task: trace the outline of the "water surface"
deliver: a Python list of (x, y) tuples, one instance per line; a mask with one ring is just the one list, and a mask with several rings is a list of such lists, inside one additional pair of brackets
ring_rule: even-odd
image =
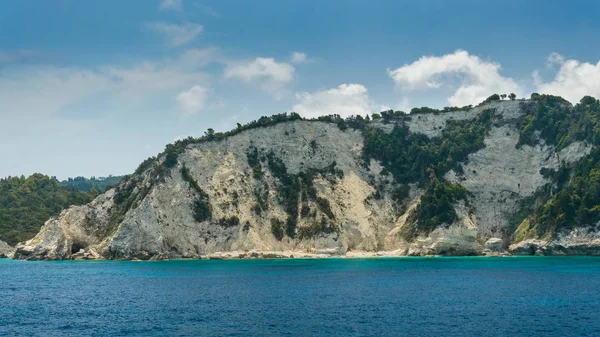
[(55, 336), (59, 335), (88, 336), (247, 336), (251, 335), (274, 336), (504, 336), (600, 336), (600, 257), (525, 257), (491, 258), (468, 258), (297, 259), (281, 260), (116, 262), (112, 261), (88, 261), (32, 262), (0, 260), (0, 336)]

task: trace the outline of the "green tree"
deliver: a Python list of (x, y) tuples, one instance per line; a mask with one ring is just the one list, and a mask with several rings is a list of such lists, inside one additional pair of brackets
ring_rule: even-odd
[(215, 133), (214, 129), (210, 128), (208, 128), (206, 132), (205, 130), (205, 136), (209, 141), (214, 139), (215, 137)]
[(93, 187), (86, 191), (82, 191), (69, 187), (62, 187), (56, 178), (36, 173), (28, 177), (10, 177), (0, 180), (0, 239), (12, 245), (18, 242), (30, 239), (38, 232), (40, 228), (50, 217), (58, 214), (64, 209), (72, 205), (81, 205), (89, 202), (99, 194)]

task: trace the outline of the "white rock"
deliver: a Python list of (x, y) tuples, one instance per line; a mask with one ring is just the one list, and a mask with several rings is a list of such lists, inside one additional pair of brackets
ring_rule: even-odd
[[(361, 132), (350, 129), (342, 131), (333, 123), (301, 121), (282, 123), (273, 126), (247, 130), (223, 140), (190, 145), (179, 157), (177, 165), (170, 169), (164, 180), (150, 185), (156, 174), (148, 170), (140, 176), (142, 181), (130, 188), (135, 192), (147, 191), (113, 228), (109, 225), (114, 206), (115, 190), (106, 192), (87, 205), (68, 208), (57, 217), (47, 221), (36, 237), (17, 247), (16, 257), (36, 259), (66, 259), (80, 256), (87, 258), (163, 259), (178, 258), (258, 258), (291, 257), (433, 255), (441, 254), (460, 255), (483, 254), (484, 248), (479, 242), (486, 242), (485, 248), (491, 250), (502, 249), (497, 239), (520, 199), (530, 195), (546, 182), (539, 172), (542, 167), (557, 168), (563, 160), (569, 164), (589, 152), (590, 148), (582, 143), (575, 143), (557, 153), (554, 147), (545, 145), (515, 147), (518, 141), (518, 130), (512, 124), (521, 116), (520, 101), (505, 101), (491, 103), (466, 111), (414, 116), (407, 124), (412, 132), (421, 132), (433, 137), (440, 135), (447, 121), (473, 118), (485, 108), (494, 108), (502, 117), (502, 123), (493, 127), (485, 139), (486, 147), (469, 155), (462, 177), (451, 171), (445, 176), (449, 180), (461, 184), (472, 194), (470, 205), (456, 204), (457, 221), (409, 242), (402, 238), (402, 229), (409, 225), (409, 214), (418, 204), (423, 190), (412, 185), (406, 213), (398, 215), (396, 202), (391, 199), (391, 175), (384, 175), (382, 164), (372, 160), (366, 168), (362, 156), (363, 140)], [(282, 160), (291, 175), (311, 169), (322, 169), (334, 163), (344, 174), (342, 179), (316, 176), (314, 185), (317, 195), (329, 202), (337, 230), (305, 239), (285, 237), (279, 242), (271, 232), (271, 220), (276, 219), (285, 223), (287, 215), (277, 196), (278, 180), (265, 168), (263, 181), (254, 180), (246, 153), (252, 145), (264, 154), (272, 152)], [(181, 169), (184, 165), (209, 197), (214, 222), (198, 222), (194, 219), (192, 210), (197, 194), (182, 177)], [(313, 225), (325, 216), (313, 200), (307, 203), (317, 218), (299, 218), (297, 226), (299, 230)], [(510, 247), (514, 253), (546, 253), (542, 244), (529, 242)], [(257, 203), (255, 194), (266, 186), (268, 208), (257, 216), (252, 209)], [(240, 225), (231, 227), (218, 225), (215, 220), (237, 216)], [(376, 186), (384, 186), (381, 199), (371, 198)], [(375, 122), (376, 126), (389, 131), (394, 125)]]
[(503, 249), (503, 240), (499, 238), (491, 238), (487, 240), (485, 244), (485, 248), (490, 251), (497, 252), (502, 251)]

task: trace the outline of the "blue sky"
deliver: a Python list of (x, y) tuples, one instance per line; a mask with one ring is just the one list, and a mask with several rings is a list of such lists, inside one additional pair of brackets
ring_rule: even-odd
[(600, 32), (600, 2), (594, 1), (347, 1), (223, 1), (165, 0), (95, 1), (59, 0), (51, 1), (0, 1), (0, 148), (4, 165), (0, 165), (0, 176), (40, 173), (64, 177), (131, 173), (144, 158), (156, 154), (177, 137), (199, 136), (208, 128), (223, 130), (262, 116), (293, 110), (307, 117), (331, 113), (363, 115), (390, 108), (406, 110), (414, 106), (474, 105), (494, 92), (528, 96), (532, 92), (558, 94), (575, 103), (584, 95), (600, 96), (600, 45), (596, 42)]

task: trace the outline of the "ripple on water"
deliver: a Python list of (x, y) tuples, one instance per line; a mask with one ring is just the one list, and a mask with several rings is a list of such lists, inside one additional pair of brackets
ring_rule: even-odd
[(550, 257), (544, 258), (425, 258), (221, 261), (168, 261), (141, 263), (115, 262), (46, 262), (0, 261), (0, 293), (4, 295), (0, 313), (0, 335), (16, 336), (20, 335), (161, 336), (170, 335), (193, 336), (243, 336), (256, 335), (323, 336), (379, 336), (404, 335), (427, 336), (451, 335), (455, 336), (556, 335), (596, 336), (600, 334), (600, 258)]

